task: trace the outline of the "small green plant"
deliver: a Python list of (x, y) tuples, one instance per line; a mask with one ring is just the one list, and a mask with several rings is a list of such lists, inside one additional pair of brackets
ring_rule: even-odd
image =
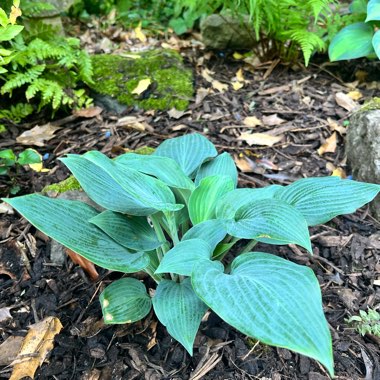
[(354, 59), (363, 57), (374, 58), (380, 58), (380, 2), (377, 0), (354, 0), (351, 4), (350, 11), (361, 22), (354, 22), (340, 30), (332, 40), (328, 50), (331, 61)]
[(361, 310), (359, 311), (359, 315), (353, 316), (346, 320), (347, 323), (354, 326), (358, 332), (362, 335), (369, 334), (374, 335), (380, 338), (380, 313), (372, 309), (368, 309), (368, 312)]
[(15, 194), (20, 190), (20, 186), (17, 183), (17, 176), (19, 172), (20, 166), (27, 165), (31, 166), (33, 169), (33, 165), (40, 165), (42, 161), (41, 155), (34, 149), (29, 148), (16, 155), (12, 149), (0, 150), (0, 177), (5, 175), (11, 178), (10, 179), (9, 191), (11, 194)]
[[(99, 266), (124, 273), (146, 271), (156, 283), (154, 297), (149, 295), (143, 283), (132, 277), (121, 278), (105, 288), (100, 297), (105, 324), (132, 323), (145, 317), (153, 307), (158, 318), (172, 336), (192, 355), (194, 339), (205, 312), (209, 308), (241, 332), (266, 344), (287, 348), (320, 361), (333, 376), (332, 344), (328, 326), (323, 313), (321, 292), (317, 279), (312, 270), (268, 253), (251, 251), (256, 242), (279, 245), (284, 244), (297, 244), (312, 253), (308, 227), (326, 222), (337, 215), (349, 213), (373, 199), (380, 192), (380, 185), (363, 183), (331, 177), (301, 179), (288, 186), (272, 185), (261, 189), (237, 188), (238, 173), (234, 161), (228, 153), (218, 154), (213, 144), (200, 134), (190, 134), (163, 142), (152, 155), (124, 154), (113, 160), (98, 151), (91, 151), (83, 155), (71, 154), (61, 160), (70, 170), (89, 197), (104, 209), (102, 213), (82, 202), (48, 198), (37, 193), (5, 200), (41, 231)], [(225, 262), (225, 255), (240, 239), (248, 239), (247, 247), (228, 266)]]

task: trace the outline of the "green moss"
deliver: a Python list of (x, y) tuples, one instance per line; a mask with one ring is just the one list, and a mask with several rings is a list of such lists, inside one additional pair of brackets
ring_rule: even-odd
[[(116, 99), (119, 103), (127, 105), (136, 105), (144, 109), (153, 109), (166, 110), (174, 107), (179, 110), (183, 110), (187, 108), (189, 100), (193, 95), (193, 83), (192, 74), (190, 70), (184, 67), (181, 56), (177, 52), (170, 50), (155, 50), (137, 54), (128, 54), (128, 57), (106, 54), (96, 55), (92, 56), (92, 60), (94, 71), (94, 85), (92, 85), (92, 89), (100, 94), (108, 95)], [(151, 84), (149, 88), (140, 95), (131, 93), (137, 86), (141, 79), (151, 79)], [(134, 56), (137, 58), (130, 58)]]
[(379, 110), (380, 108), (380, 97), (375, 97), (363, 104), (359, 111), (361, 112), (366, 111), (375, 110)]
[(63, 193), (70, 190), (81, 190), (81, 187), (79, 183), (74, 176), (71, 176), (64, 180), (55, 184), (52, 184), (44, 187), (42, 191), (44, 193), (51, 191), (59, 193)]

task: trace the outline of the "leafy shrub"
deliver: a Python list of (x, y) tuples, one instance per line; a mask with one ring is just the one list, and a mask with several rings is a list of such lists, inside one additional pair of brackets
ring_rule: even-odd
[[(104, 290), (100, 297), (105, 324), (131, 323), (146, 317), (152, 306), (158, 318), (167, 328), (169, 333), (192, 354), (194, 339), (204, 314), (209, 307), (223, 319), (243, 333), (266, 344), (287, 348), (319, 360), (333, 376), (333, 360), (330, 332), (323, 313), (320, 286), (312, 270), (271, 254), (250, 251), (256, 241), (271, 244), (298, 244), (312, 253), (308, 227), (325, 222), (338, 215), (349, 213), (373, 199), (380, 190), (380, 185), (362, 183), (333, 177), (302, 179), (288, 186), (273, 185), (260, 189), (236, 188), (238, 175), (233, 159), (226, 153), (218, 155), (214, 145), (200, 134), (190, 134), (163, 142), (152, 155), (124, 154), (112, 160), (96, 150), (82, 155), (71, 154), (61, 160), (71, 171), (90, 198), (106, 210), (101, 212), (83, 202), (49, 198), (35, 194), (4, 200), (14, 207), (38, 229), (99, 266), (124, 273), (146, 271), (157, 284), (154, 296), (150, 297), (143, 283), (130, 277), (117, 280)], [(241, 239), (250, 239), (247, 248), (226, 268), (223, 263), (226, 253)]]
[(346, 322), (354, 326), (359, 333), (364, 336), (366, 334), (371, 334), (376, 336), (380, 338), (380, 313), (372, 309), (368, 309), (368, 312), (361, 310), (359, 311), (359, 315), (353, 316), (346, 320)]
[(373, 58), (377, 57), (380, 58), (380, 5), (378, 0), (354, 0), (350, 6), (350, 10), (361, 22), (355, 22), (346, 26), (335, 35), (329, 47), (329, 56), (331, 61), (345, 60), (366, 57)]

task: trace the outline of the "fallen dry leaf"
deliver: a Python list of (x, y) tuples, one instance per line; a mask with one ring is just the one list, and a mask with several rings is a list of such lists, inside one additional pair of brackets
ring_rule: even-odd
[(337, 169), (334, 169), (331, 175), (331, 176), (335, 176), (339, 177), (343, 179), (346, 178), (346, 174), (344, 170), (345, 169), (339, 168), (335, 168)]
[(335, 100), (338, 105), (350, 112), (354, 110), (354, 109), (358, 107), (358, 104), (350, 97), (346, 94), (342, 92), (339, 92), (335, 94)]
[(66, 247), (66, 252), (71, 259), (75, 264), (77, 264), (82, 267), (82, 268), (89, 276), (93, 281), (97, 280), (99, 276), (94, 264), (85, 258), (79, 255), (75, 252), (67, 248)]
[(262, 123), (257, 117), (253, 116), (248, 116), (250, 117), (246, 117), (243, 121), (243, 124), (246, 126), (251, 127), (255, 127), (263, 124)]
[(234, 52), (233, 54), (233, 58), (237, 60), (241, 60), (244, 59), (244, 55), (241, 54), (237, 52)]
[(147, 39), (145, 35), (142, 31), (141, 24), (142, 26), (142, 22), (140, 20), (140, 22), (136, 28), (134, 30), (136, 37), (137, 38), (143, 43), (147, 41)]
[(283, 136), (273, 136), (268, 134), (262, 133), (253, 133), (243, 132), (238, 138), (239, 140), (243, 140), (247, 142), (250, 145), (272, 146), (282, 140)]
[(90, 118), (95, 117), (101, 114), (103, 110), (101, 107), (95, 106), (93, 107), (85, 108), (81, 108), (83, 109), (73, 111), (73, 115), (77, 116), (78, 117)]
[(277, 116), (277, 114), (273, 114), (268, 116), (263, 116), (262, 120), (264, 125), (271, 126), (279, 125), (287, 121)]
[(40, 172), (42, 173), (51, 171), (48, 169), (43, 167), (43, 163), (41, 162), (39, 163), (31, 164), (27, 165), (34, 171), (40, 173)]
[(232, 88), (235, 90), (233, 91), (237, 91), (244, 87), (244, 83), (237, 81), (233, 82), (231, 82)]
[(244, 173), (249, 173), (254, 171), (252, 170), (256, 167), (255, 166), (254, 162), (245, 156), (238, 155), (240, 156), (234, 156), (234, 160), (236, 165), (239, 169), (241, 171)]
[(243, 75), (243, 70), (240, 68), (236, 73), (236, 77), (237, 81), (241, 82), (245, 82), (244, 73)]
[(363, 96), (361, 92), (357, 90), (353, 90), (355, 91), (350, 91), (347, 95), (353, 100), (355, 101), (361, 99)]
[(210, 94), (211, 90), (212, 89), (207, 88), (207, 89), (202, 87), (198, 89), (196, 95), (195, 103), (198, 104), (202, 103), (202, 102), (207, 95)]
[(54, 133), (61, 128), (53, 125), (49, 123), (42, 126), (38, 126), (38, 125), (31, 129), (24, 132), (19, 136), (16, 139), (17, 142), (24, 145), (33, 145), (38, 146), (43, 148), (45, 141), (48, 141), (54, 137)]
[(178, 119), (182, 117), (182, 116), (187, 112), (178, 110), (175, 108), (170, 109), (168, 112), (167, 112), (170, 118)]
[(145, 91), (147, 90), (151, 83), (151, 79), (149, 78), (144, 79), (140, 80), (138, 84), (131, 93), (134, 94), (140, 95), (141, 94)]
[(54, 317), (48, 317), (43, 320), (30, 326), (28, 334), (24, 338), (21, 348), (13, 364), (13, 371), (10, 380), (19, 380), (25, 377), (34, 377), (35, 372), (39, 366), (41, 366), (49, 352), (52, 350), (54, 342), (54, 338), (61, 330), (63, 326), (58, 318)]
[(213, 80), (211, 83), (212, 87), (217, 90), (221, 93), (223, 93), (228, 90), (228, 84), (224, 84), (216, 80)]
[(7, 203), (4, 202), (0, 203), (0, 214), (14, 214), (14, 209)]
[(215, 80), (214, 79), (211, 75), (215, 73), (211, 71), (206, 68), (202, 70), (201, 75), (207, 82), (211, 83)]
[(333, 153), (336, 151), (337, 143), (337, 134), (335, 131), (330, 137), (326, 139), (326, 140), (317, 151), (319, 155), (323, 155), (325, 153)]
[(132, 128), (142, 132), (146, 130), (150, 131), (148, 132), (152, 132), (155, 130), (152, 126), (145, 122), (145, 119), (142, 117), (130, 116), (126, 116), (119, 119), (118, 120), (116, 124), (116, 127)]
[(10, 313), (11, 308), (7, 307), (2, 307), (4, 308), (0, 308), (0, 323), (1, 323), (9, 319), (12, 319), (12, 315)]
[(0, 366), (7, 366), (11, 364), (17, 356), (17, 355), (20, 350), (24, 337), (20, 336), (10, 335), (0, 346)]
[(347, 134), (346, 133), (346, 128), (343, 126), (342, 126), (337, 122), (331, 118), (327, 118), (327, 122), (329, 126), (332, 131), (336, 131), (341, 135)]

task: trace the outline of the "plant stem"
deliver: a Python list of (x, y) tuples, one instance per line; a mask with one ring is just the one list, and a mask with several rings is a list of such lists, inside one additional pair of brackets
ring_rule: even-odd
[(171, 211), (164, 213), (167, 223), (168, 226), (170, 231), (170, 235), (172, 239), (174, 245), (178, 244), (179, 242), (178, 233), (175, 220), (174, 213)]
[(161, 276), (157, 275), (153, 274), (155, 273), (153, 272), (148, 268), (145, 268), (145, 272), (158, 284), (162, 279)]
[(166, 240), (166, 238), (158, 218), (157, 215), (151, 215), (150, 218), (152, 222), (154, 230), (155, 230), (157, 237), (160, 242), (164, 242), (162, 246), (156, 249), (158, 259), (161, 263), (163, 256), (169, 249), (170, 248), (168, 243)]
[(252, 239), (253, 240), (250, 240), (243, 250), (240, 252), (243, 253), (250, 252), (253, 247), (258, 243), (256, 240)]

